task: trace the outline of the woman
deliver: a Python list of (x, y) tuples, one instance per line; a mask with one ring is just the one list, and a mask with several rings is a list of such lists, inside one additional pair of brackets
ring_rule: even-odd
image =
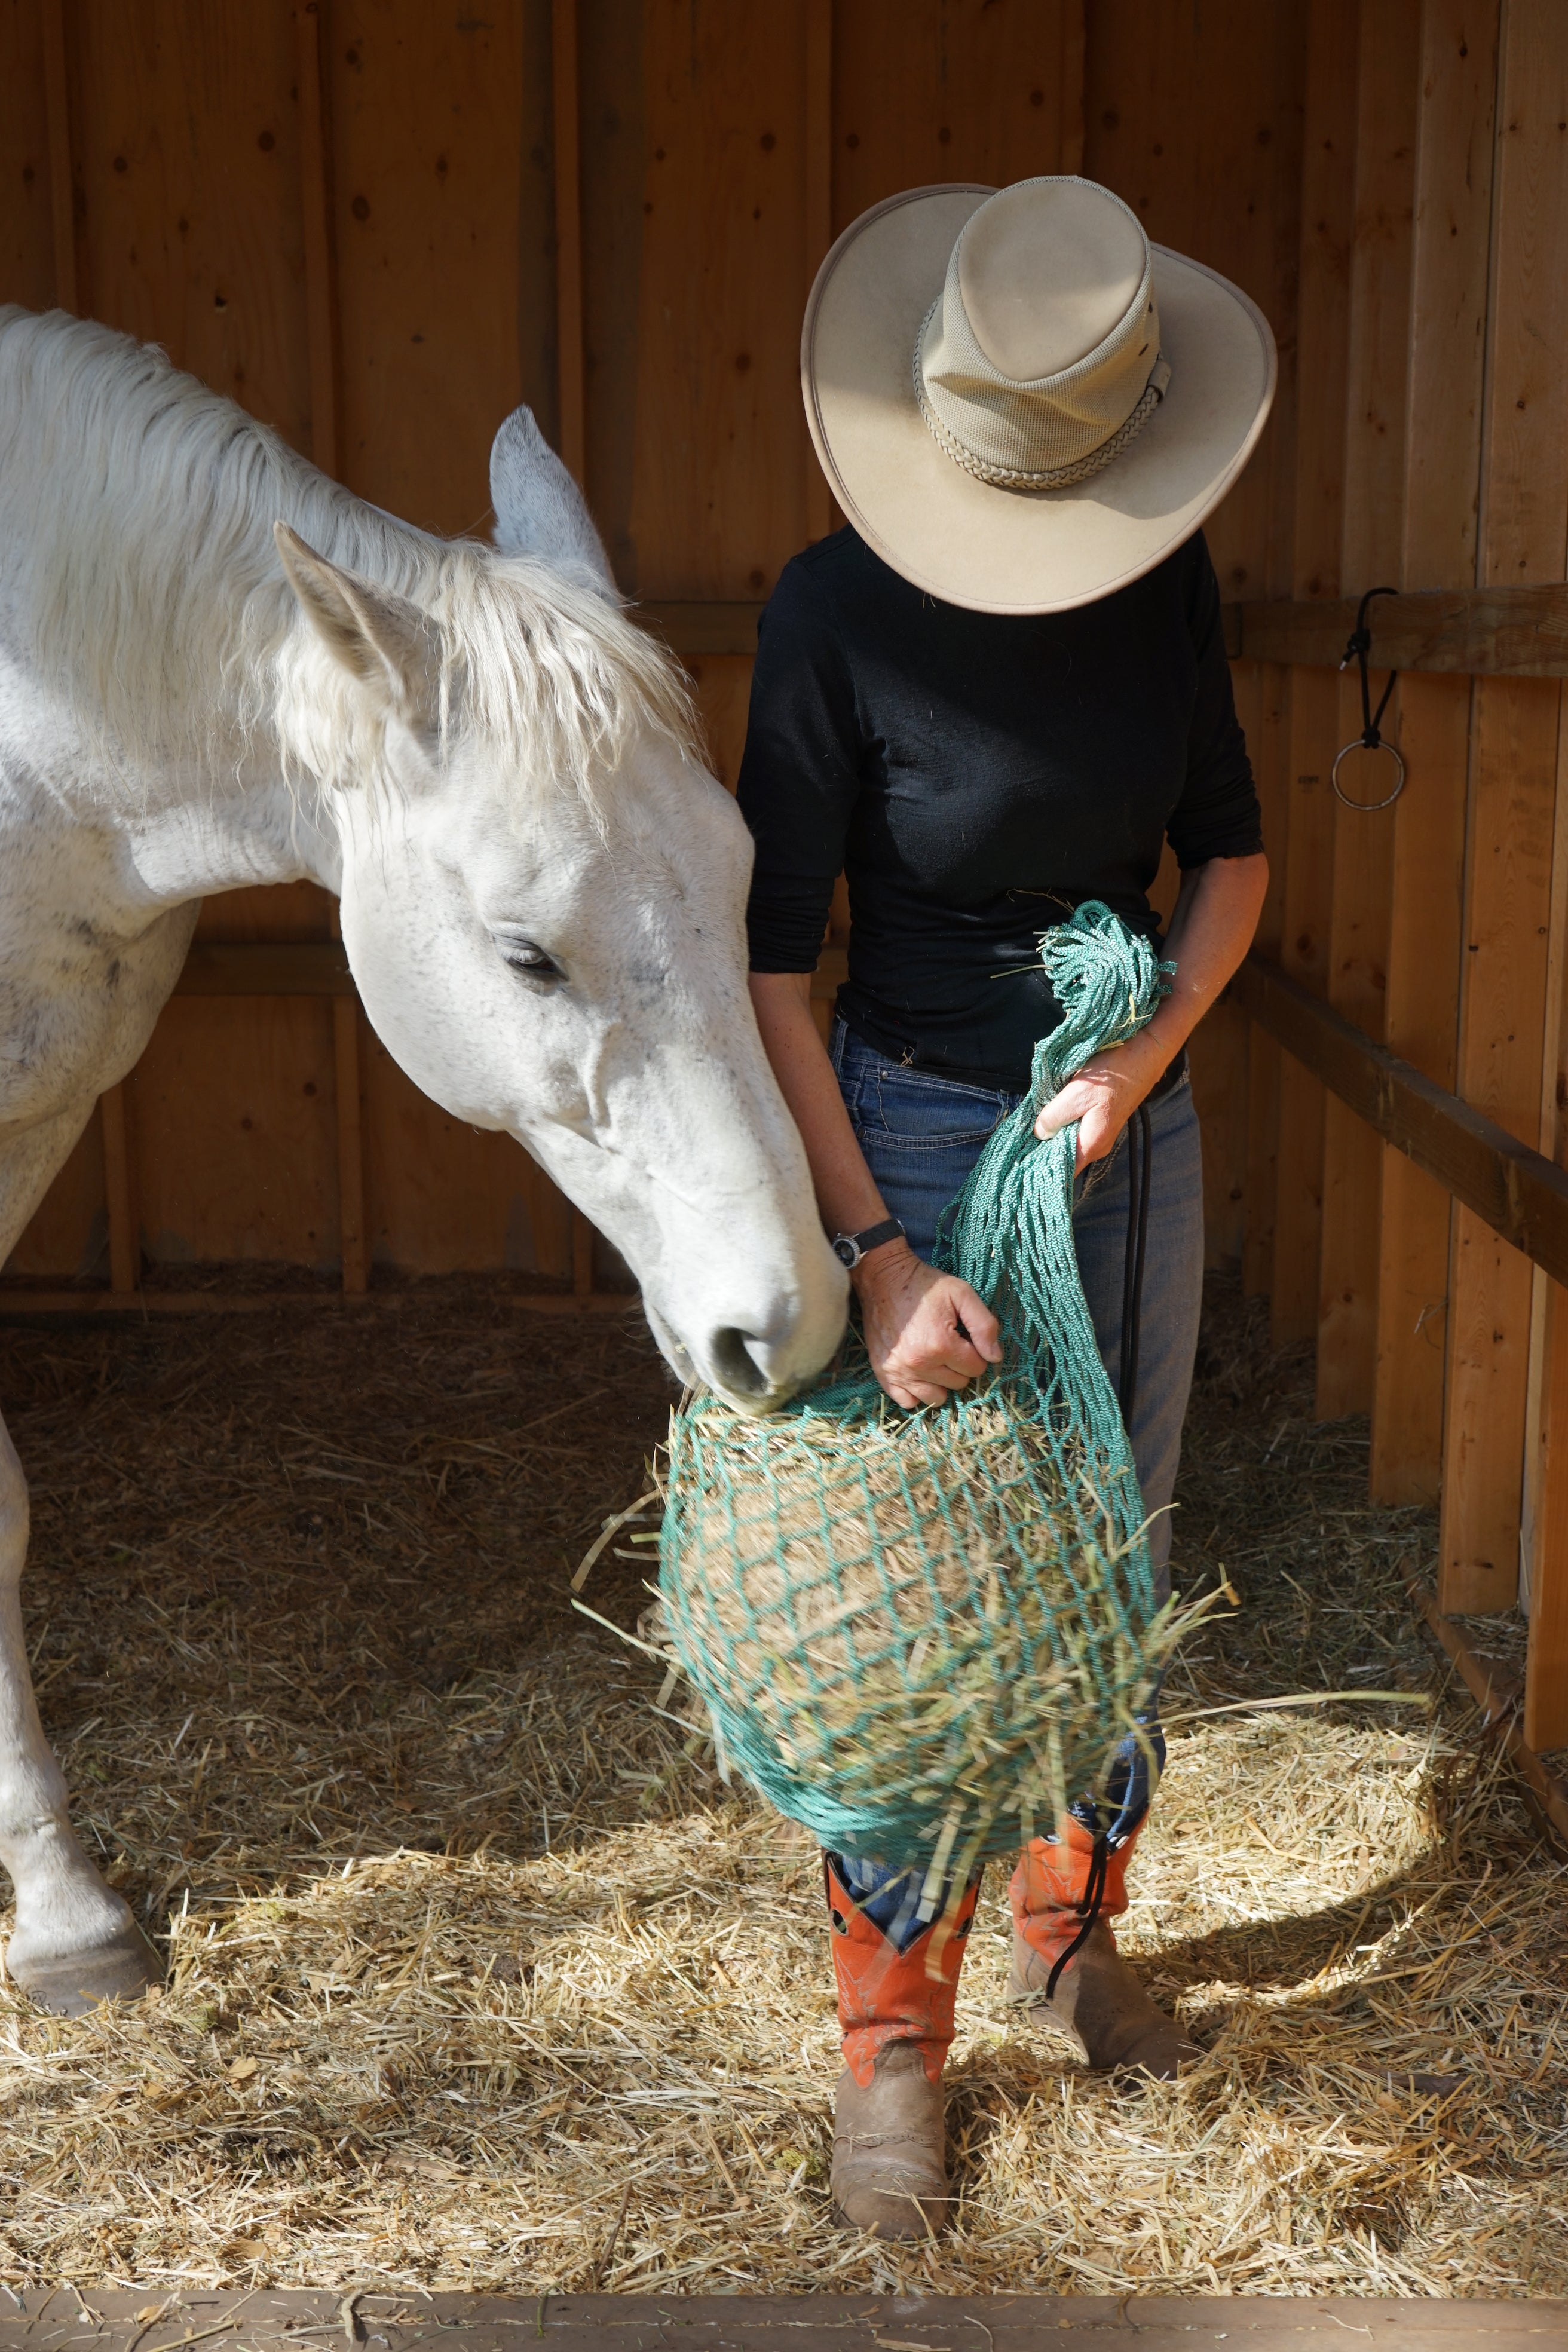
[[(1160, 1576), (1168, 1588), (1170, 1505), (1196, 1339), (1203, 1255), (1200, 1153), (1184, 1045), (1248, 948), (1266, 883), (1258, 812), (1222, 643), (1217, 584), (1199, 527), (1250, 454), (1273, 394), (1273, 340), (1247, 297), (1198, 265), (1149, 246), (1131, 211), (1093, 183), (1049, 177), (1004, 190), (921, 189), (873, 209), (842, 236), (821, 270), (805, 318), (802, 373), (814, 441), (850, 525), (787, 565), (762, 626), (739, 798), (757, 842), (750, 918), (753, 998), (765, 1045), (804, 1138), (825, 1223), (852, 1275), (875, 1373), (898, 1405), (938, 1404), (1000, 1359), (996, 1322), (983, 1298), (930, 1264), (937, 1223), (997, 1122), (1027, 1090), (1034, 1047), (1060, 1016), (1040, 968), (1037, 934), (1085, 898), (1100, 898), (1152, 939), (1159, 930), (1146, 895), (1168, 837), (1183, 875), (1164, 952), (1177, 966), (1173, 991), (1136, 1039), (1095, 1059), (1037, 1118), (1040, 1135), (1077, 1121), (1079, 1264), (1108, 1372), (1124, 1403)], [(959, 1932), (941, 1937), (914, 1916), (918, 1888), (866, 1856), (827, 1855), (826, 1874), (846, 2066), (838, 2084), (833, 2188), (839, 2217), (884, 2237), (925, 2236), (948, 2212), (941, 2080), (977, 1883), (951, 1892)], [(1090, 2062), (1173, 2074), (1187, 2045), (1119, 1957), (1110, 1927), (1149, 1796), (1141, 1751), (1120, 1759), (1104, 1819), (1088, 1800), (1025, 1853), (1012, 1881), (1015, 1994), (1077, 2032)], [(810, 980), (839, 871), (851, 898), (849, 971), (826, 1051), (810, 1013)], [(1129, 1280), (1135, 1190), (1147, 1221), (1143, 1281)], [(1098, 1840), (1106, 1879), (1098, 1906), (1088, 1883)]]

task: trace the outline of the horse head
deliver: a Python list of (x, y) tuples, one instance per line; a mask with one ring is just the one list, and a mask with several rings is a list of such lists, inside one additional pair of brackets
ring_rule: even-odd
[(514, 1136), (622, 1253), (639, 1280), (651, 1328), (673, 1368), (752, 1412), (775, 1407), (829, 1359), (843, 1330), (846, 1283), (819, 1223), (803, 1147), (763, 1054), (747, 993), (743, 915), (752, 851), (744, 823), (701, 757), (679, 674), (661, 649), (625, 617), (582, 498), (523, 409), (498, 435), (491, 468), (498, 547), (456, 542), (432, 559), (428, 588), (410, 598), (328, 561), (279, 524), (279, 551), (305, 622), (281, 733), (317, 778), (341, 846), (342, 939), (370, 1021), (409, 1077), (458, 1119)]

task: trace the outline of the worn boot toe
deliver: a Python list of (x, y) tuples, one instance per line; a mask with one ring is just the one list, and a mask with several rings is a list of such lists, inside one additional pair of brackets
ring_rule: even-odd
[(1054, 1998), (1045, 2000), (1050, 1968), (1020, 1932), (1015, 1931), (1009, 1999), (1044, 2009), (1052, 2021), (1077, 2036), (1091, 2067), (1101, 2070), (1131, 2068), (1161, 2080), (1175, 2079), (1181, 2064), (1199, 2058), (1200, 2050), (1151, 1997), (1118, 1951), (1110, 1927), (1099, 1921), (1058, 1979)]
[(943, 2097), (941, 2078), (931, 2080), (920, 2048), (911, 2042), (891, 2042), (877, 2053), (870, 2084), (863, 2087), (847, 2067), (837, 2085), (831, 2184), (835, 2220), (884, 2240), (926, 2240), (942, 2229), (950, 2217), (952, 2203), (946, 2174)]

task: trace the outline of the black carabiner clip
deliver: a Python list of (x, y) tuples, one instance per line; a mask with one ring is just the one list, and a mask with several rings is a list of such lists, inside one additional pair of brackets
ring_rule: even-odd
[[(1366, 616), (1372, 598), (1400, 593), (1390, 585), (1370, 588), (1361, 598), (1355, 625), (1339, 667), (1342, 673), (1353, 660), (1358, 663), (1363, 722), (1362, 734), (1342, 747), (1334, 759), (1331, 781), (1335, 793), (1343, 804), (1361, 813), (1374, 813), (1391, 805), (1400, 795), (1405, 782), (1405, 761), (1396, 748), (1384, 740), (1379, 727), (1399, 673), (1392, 668), (1375, 712), (1372, 710), (1368, 661), (1373, 638)], [(1363, 803), (1352, 799), (1338, 782), (1341, 764), (1352, 751), (1363, 749), (1373, 752), (1383, 751), (1394, 761), (1396, 773), (1393, 790), (1379, 802)]]

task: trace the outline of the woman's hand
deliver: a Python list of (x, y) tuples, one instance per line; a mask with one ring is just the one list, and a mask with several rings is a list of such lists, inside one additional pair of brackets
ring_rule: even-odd
[(1143, 1101), (1242, 961), (1253, 938), (1268, 880), (1268, 862), (1261, 852), (1237, 858), (1216, 858), (1184, 872), (1166, 940), (1165, 957), (1175, 969), (1172, 987), (1146, 1027), (1123, 1045), (1093, 1056), (1037, 1117), (1034, 1130), (1042, 1139), (1074, 1120), (1079, 1121), (1076, 1161), (1079, 1170), (1107, 1156), (1132, 1112)]
[(1037, 1115), (1034, 1130), (1042, 1139), (1075, 1120), (1079, 1121), (1075, 1171), (1108, 1156), (1125, 1125), (1167, 1067), (1167, 1059), (1147, 1028), (1122, 1045), (1095, 1055)]
[(939, 1404), (1002, 1358), (997, 1320), (975, 1291), (955, 1276), (941, 1273), (918, 1257), (905, 1242), (891, 1242), (871, 1252), (855, 1271), (852, 1278), (861, 1304), (863, 1328), (873, 1371), (892, 1402), (906, 1409)]

